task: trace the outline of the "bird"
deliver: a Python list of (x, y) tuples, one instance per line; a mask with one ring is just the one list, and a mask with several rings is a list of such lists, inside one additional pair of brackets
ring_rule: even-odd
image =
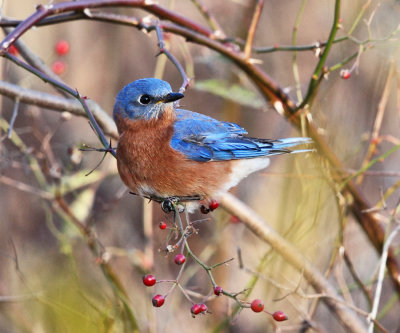
[(172, 198), (184, 204), (188, 213), (193, 213), (199, 208), (207, 207), (215, 200), (250, 174), (267, 167), (270, 162), (268, 156), (309, 151), (309, 149), (290, 150), (291, 147), (312, 142), (309, 138), (303, 137), (276, 139), (264, 139), (249, 137), (247, 131), (237, 124), (218, 120), (203, 114), (174, 107), (176, 102), (185, 96), (179, 92), (173, 92), (169, 82), (154, 78), (143, 78), (132, 82), (123, 87), (117, 94), (113, 111), (113, 118), (116, 124), (119, 136), (116, 154), (118, 172), (123, 182), (135, 194), (161, 202)]

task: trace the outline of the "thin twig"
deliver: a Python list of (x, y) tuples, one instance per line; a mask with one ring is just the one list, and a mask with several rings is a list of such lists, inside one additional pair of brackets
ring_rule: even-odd
[(400, 231), (400, 223), (395, 228), (388, 236), (384, 244), (381, 257), (380, 262), (378, 277), (372, 309), (369, 317), (371, 320), (368, 330), (369, 333), (373, 333), (374, 329), (375, 321), (378, 311), (379, 304), (381, 296), (382, 289), (385, 272), (386, 262), (388, 255), (389, 248), (391, 243)]
[(197, 7), (200, 12), (204, 17), (207, 21), (210, 26), (214, 31), (214, 34), (219, 37), (218, 38), (222, 39), (226, 38), (225, 33), (224, 33), (222, 28), (216, 19), (212, 14), (208, 8), (200, 1), (202, 0), (191, 0), (193, 4)]
[[(362, 168), (368, 165), (372, 157), (376, 152), (377, 147), (379, 142), (379, 134), (382, 124), (383, 119), (388, 101), (389, 96), (390, 92), (390, 86), (392, 82), (393, 75), (394, 75), (396, 66), (394, 61), (392, 60), (390, 64), (389, 72), (388, 72), (386, 80), (378, 106), (378, 108), (375, 119), (372, 131), (370, 138), (370, 143), (367, 154), (364, 159), (362, 164)], [(361, 174), (356, 178), (356, 183), (358, 184), (362, 183), (365, 175)], [(394, 58), (397, 59), (397, 57)]]
[(19, 107), (19, 99), (17, 96), (14, 101), (14, 104), (13, 109), (12, 116), (9, 123), (9, 128), (7, 134), (7, 136), (10, 140), (12, 132), (14, 125), (15, 122), (18, 115)]
[(260, 18), (264, 2), (264, 0), (257, 0), (252, 19), (248, 32), (247, 38), (244, 50), (244, 55), (246, 59), (250, 59), (253, 46), (253, 43), (257, 26)]
[(346, 264), (353, 278), (361, 289), (371, 308), (372, 304), (372, 298), (370, 293), (363, 282), (358, 275), (350, 258), (348, 255), (346, 250), (344, 250), (343, 253), (343, 257)]
[(54, 199), (54, 197), (52, 194), (42, 190), (38, 188), (36, 188), (24, 183), (13, 179), (3, 175), (0, 175), (0, 183), (2, 183), (15, 188), (21, 191), (29, 193), (40, 197), (43, 199), (50, 200)]
[[(295, 86), (297, 97), (298, 103), (301, 103), (303, 99), (301, 91), (300, 80), (300, 76), (298, 68), (297, 59), (297, 50), (294, 50), (292, 58), (292, 67), (295, 84)], [(306, 6), (307, 0), (303, 0), (301, 4), (301, 6), (296, 17), (295, 24), (293, 28), (292, 37), (292, 43), (294, 48), (296, 47), (297, 41), (297, 35), (302, 15)], [(318, 42), (317, 45), (319, 44)]]
[[(188, 78), (184, 69), (178, 60), (173, 56), (171, 52), (168, 51), (165, 47), (165, 42), (164, 42), (162, 30), (159, 25), (155, 25), (154, 28), (156, 30), (157, 38), (158, 38), (159, 54), (165, 54), (167, 57), (173, 64), (177, 69), (181, 76), (183, 81), (181, 86), (179, 90), (179, 92), (183, 93), (186, 89), (189, 84), (189, 78)], [(153, 26), (150, 26), (146, 28), (149, 30), (153, 29)]]
[(306, 96), (297, 109), (299, 110), (305, 107), (305, 105), (309, 103), (311, 99), (314, 95), (324, 73), (323, 69), (325, 65), (325, 62), (335, 39), (335, 37), (339, 27), (341, 0), (336, 0), (335, 2), (334, 17), (332, 27), (324, 51), (323, 51), (311, 78)]

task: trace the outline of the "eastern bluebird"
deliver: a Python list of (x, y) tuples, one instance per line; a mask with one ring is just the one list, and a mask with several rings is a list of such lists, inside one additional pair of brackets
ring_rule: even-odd
[(186, 202), (186, 210), (191, 213), (202, 204), (209, 202), (238, 183), (248, 175), (269, 165), (269, 156), (294, 152), (302, 152), (306, 150), (290, 151), (289, 147), (311, 142), (309, 138), (288, 138), (276, 140), (254, 138), (245, 136), (248, 132), (237, 124), (220, 121), (195, 112), (174, 108), (173, 102), (185, 97), (182, 93), (173, 92), (169, 83), (155, 78), (145, 78), (133, 82), (124, 87), (117, 95), (113, 113), (119, 134), (119, 141), (117, 149), (117, 163), (120, 176), (124, 183), (137, 194), (161, 201), (167, 198), (175, 197), (185, 202), (185, 198), (194, 197), (200, 200)]

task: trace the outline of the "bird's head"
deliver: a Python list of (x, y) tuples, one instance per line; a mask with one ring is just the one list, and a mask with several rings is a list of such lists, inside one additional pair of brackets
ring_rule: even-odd
[(173, 92), (169, 83), (159, 79), (151, 78), (143, 78), (135, 81), (127, 85), (118, 93), (114, 107), (113, 114), (115, 122), (119, 118), (123, 118), (133, 120), (150, 120), (159, 118), (165, 110), (168, 104), (184, 97), (183, 94)]

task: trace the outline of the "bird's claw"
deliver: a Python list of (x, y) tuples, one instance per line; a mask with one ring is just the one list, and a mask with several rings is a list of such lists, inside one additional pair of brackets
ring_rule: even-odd
[(202, 199), (198, 196), (171, 196), (173, 197), (169, 197), (161, 199), (161, 206), (162, 210), (166, 213), (170, 213), (176, 209), (180, 213), (184, 212), (185, 208), (185, 206), (184, 202), (189, 201), (195, 201), (200, 200)]

